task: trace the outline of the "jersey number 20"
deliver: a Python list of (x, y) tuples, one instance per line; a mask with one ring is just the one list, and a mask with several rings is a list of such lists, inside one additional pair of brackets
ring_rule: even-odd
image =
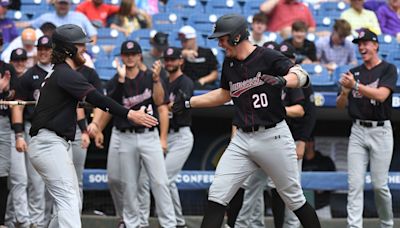
[(253, 103), (253, 107), (257, 109), (257, 108), (261, 108), (269, 106), (268, 105), (268, 101), (267, 94), (263, 93), (259, 93), (261, 94), (254, 94), (252, 95)]

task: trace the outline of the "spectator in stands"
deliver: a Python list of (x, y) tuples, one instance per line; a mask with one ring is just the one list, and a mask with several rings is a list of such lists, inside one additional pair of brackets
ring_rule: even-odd
[(14, 21), (8, 18), (6, 18), (7, 9), (10, 3), (9, 0), (1, 0), (0, 3), (0, 28), (3, 35), (3, 43), (6, 44), (10, 43), (11, 41), (19, 35), (15, 25)]
[(268, 41), (268, 37), (264, 34), (266, 32), (267, 26), (267, 18), (265, 14), (261, 12), (257, 13), (253, 16), (253, 17), (251, 25), (251, 30), (249, 38), (249, 41), (253, 44), (260, 46), (261, 46), (266, 42)]
[(117, 13), (119, 9), (119, 7), (111, 4), (107, 4), (102, 0), (86, 0), (78, 5), (76, 8), (76, 11), (80, 12), (86, 16), (92, 23), (95, 27), (106, 27), (107, 25), (107, 19), (111, 16)]
[(54, 4), (55, 12), (51, 12), (43, 14), (37, 18), (33, 19), (32, 21), (24, 22), (20, 22), (16, 23), (18, 27), (27, 27), (31, 26), (37, 28), (46, 22), (51, 22), (57, 26), (68, 24), (74, 24), (79, 26), (83, 28), (86, 33), (92, 40), (92, 44), (95, 44), (97, 40), (97, 32), (96, 28), (92, 25), (86, 16), (79, 12), (70, 11), (71, 4), (70, 0), (56, 0)]
[(333, 72), (338, 66), (343, 65), (356, 65), (357, 63), (354, 44), (350, 41), (345, 38), (351, 35), (351, 27), (347, 20), (339, 19), (335, 21), (331, 35), (326, 37), (322, 37), (316, 42), (317, 52), (317, 60), (326, 67), (328, 71)]
[(151, 47), (150, 51), (144, 52), (143, 51), (142, 57), (142, 61), (145, 66), (149, 69), (153, 68), (152, 67), (154, 62), (161, 59), (163, 52), (167, 49), (169, 45), (168, 40), (168, 34), (161, 32), (157, 32), (150, 40)]
[(310, 32), (315, 32), (316, 23), (312, 16), (311, 12), (306, 5), (297, 0), (267, 0), (260, 5), (260, 10), (265, 13), (268, 17), (267, 30), (274, 32), (279, 32), (283, 38), (287, 38), (291, 32), (291, 25), (296, 21), (300, 20), (304, 22), (308, 27)]
[(316, 53), (316, 48), (314, 42), (307, 40), (306, 37), (308, 30), (307, 24), (305, 22), (301, 21), (297, 21), (292, 24), (291, 32), (292, 30), (292, 37), (285, 40), (282, 42), (289, 44), (295, 48), (296, 62), (296, 63), (301, 64), (309, 64), (316, 61), (317, 60)]
[(343, 19), (347, 21), (348, 21), (351, 26), (353, 35), (357, 37), (357, 30), (361, 28), (367, 28), (372, 31), (376, 34), (379, 35), (381, 34), (381, 30), (379, 25), (378, 20), (374, 12), (368, 10), (363, 7), (364, 0), (350, 0), (350, 8), (342, 12), (341, 17)]
[(22, 31), (21, 36), (19, 40), (15, 39), (15, 41), (11, 42), (9, 46), (4, 50), (1, 56), (1, 58), (4, 62), (8, 63), (10, 62), (10, 58), (12, 51), (18, 48), (23, 48), (27, 53), (28, 58), (27, 65), (28, 68), (32, 67), (35, 64), (36, 60), (36, 54), (37, 56), (35, 44), (37, 36), (37, 34), (35, 30), (31, 28), (27, 28)]
[(398, 41), (400, 41), (400, 19), (398, 14), (400, 11), (400, 0), (388, 0), (388, 3), (383, 5), (376, 11), (376, 15), (378, 19), (381, 30), (383, 34), (390, 34), (388, 35), (396, 36)]
[(151, 16), (142, 10), (137, 8), (135, 2), (131, 0), (121, 0), (120, 6), (119, 10), (110, 26), (112, 28), (124, 33), (127, 37), (135, 30), (143, 28), (147, 28), (151, 27)]
[(28, 69), (27, 66), (27, 59), (28, 61), (27, 52), (22, 48), (17, 48), (12, 51), (10, 59), (10, 63), (14, 68), (17, 76), (19, 77), (23, 75), (26, 71)]
[[(303, 158), (302, 169), (304, 171), (337, 171), (334, 163), (330, 157), (324, 155), (320, 152), (315, 150), (314, 140), (306, 142), (305, 154)], [(330, 202), (331, 191), (314, 191), (315, 205), (316, 213), (320, 219), (332, 219), (331, 211)]]
[(196, 30), (192, 27), (187, 25), (180, 28), (179, 33), (179, 37), (183, 49), (182, 54), (184, 58), (184, 63), (183, 70), (184, 74), (190, 77), (194, 81), (195, 85), (195, 89), (211, 89), (216, 87), (215, 82), (217, 80), (218, 76), (217, 66), (218, 64), (217, 60), (211, 49), (207, 48), (199, 47), (196, 40)]

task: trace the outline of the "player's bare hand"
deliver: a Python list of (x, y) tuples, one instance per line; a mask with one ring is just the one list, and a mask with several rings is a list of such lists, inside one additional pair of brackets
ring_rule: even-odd
[(102, 132), (100, 132), (97, 134), (96, 135), (94, 139), (95, 139), (95, 144), (97, 148), (103, 149), (104, 147), (103, 142), (104, 144), (104, 136)]
[(167, 139), (161, 139), (160, 137), (160, 141), (162, 149), (164, 154), (166, 154), (166, 153), (168, 150), (168, 144)]
[(150, 115), (145, 112), (145, 107), (142, 107), (141, 109), (137, 111), (131, 110), (128, 113), (128, 119), (133, 122), (137, 124), (142, 125), (148, 128), (154, 127), (154, 126), (158, 125), (158, 120), (154, 117)]
[(265, 81), (263, 82), (265, 83), (278, 88), (282, 88), (286, 86), (286, 79), (281, 76), (275, 76), (264, 74), (261, 76), (261, 80)]
[(124, 83), (125, 82), (126, 72), (126, 68), (125, 64), (121, 64), (119, 60), (119, 58), (115, 58), (114, 60), (115, 62), (118, 75), (119, 75), (118, 80), (120, 83)]
[(86, 149), (87, 149), (90, 143), (90, 138), (88, 133), (85, 132), (81, 134), (81, 148)]
[(153, 73), (152, 78), (154, 82), (158, 82), (160, 78), (160, 74), (162, 66), (161, 61), (157, 60), (158, 61), (155, 61), (152, 67), (152, 71)]
[(343, 74), (342, 74), (340, 79), (339, 82), (342, 86), (348, 89), (352, 89), (354, 86), (356, 82), (354, 78), (354, 76), (351, 72), (347, 72)]
[(9, 90), (10, 82), (11, 75), (9, 71), (7, 71), (9, 70), (5, 71), (4, 75), (0, 74), (0, 92)]
[(87, 131), (90, 137), (90, 138), (94, 138), (100, 131), (97, 124), (93, 122), (91, 122), (87, 127)]
[(16, 139), (16, 150), (19, 152), (27, 152), (28, 147), (26, 142), (24, 138), (22, 137), (20, 137)]

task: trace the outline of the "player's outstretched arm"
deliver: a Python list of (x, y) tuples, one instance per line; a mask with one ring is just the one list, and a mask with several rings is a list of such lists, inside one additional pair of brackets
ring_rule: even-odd
[(227, 102), (231, 100), (230, 92), (227, 90), (220, 88), (211, 91), (205, 94), (197, 96), (193, 96), (189, 99), (186, 99), (181, 96), (178, 96), (175, 101), (172, 107), (172, 111), (175, 113), (179, 113), (183, 111), (184, 109), (195, 108), (201, 108), (214, 107), (222, 105)]
[(272, 86), (280, 88), (286, 87), (291, 88), (297, 88), (306, 87), (310, 86), (310, 79), (308, 74), (300, 65), (296, 65), (292, 67), (289, 70), (288, 74), (284, 76), (279, 76), (269, 75), (265, 74), (261, 76), (261, 79), (266, 83)]
[(23, 116), (24, 106), (22, 105), (16, 105), (11, 107), (11, 117), (12, 121), (13, 129), (15, 133), (16, 146), (16, 150), (19, 152), (26, 152), (28, 148), (27, 144), (24, 138), (24, 128), (23, 121), (24, 123)]
[(152, 127), (157, 125), (158, 123), (157, 119), (150, 115), (146, 114), (144, 109), (136, 111), (127, 109), (122, 106), (116, 102), (112, 99), (101, 94), (97, 90), (93, 90), (88, 93), (85, 100), (106, 112), (110, 112), (112, 114), (122, 118), (126, 118), (131, 121), (137, 124), (142, 125), (146, 127)]

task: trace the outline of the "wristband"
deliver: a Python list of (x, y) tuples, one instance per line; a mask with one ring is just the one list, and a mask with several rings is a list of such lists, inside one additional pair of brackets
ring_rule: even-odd
[(87, 126), (86, 119), (80, 119), (82, 120), (78, 120), (77, 123), (82, 133), (86, 132), (87, 130)]
[(15, 123), (13, 124), (12, 125), (12, 129), (14, 130), (15, 134), (21, 133), (24, 132), (24, 128), (23, 123)]
[(186, 109), (190, 109), (191, 107), (190, 99), (188, 100), (186, 100), (184, 104)]
[(355, 84), (353, 88), (355, 90), (358, 92), (359, 88), (359, 81), (358, 79), (355, 83)]
[(20, 138), (24, 138), (23, 133), (15, 133), (15, 140), (18, 140)]

